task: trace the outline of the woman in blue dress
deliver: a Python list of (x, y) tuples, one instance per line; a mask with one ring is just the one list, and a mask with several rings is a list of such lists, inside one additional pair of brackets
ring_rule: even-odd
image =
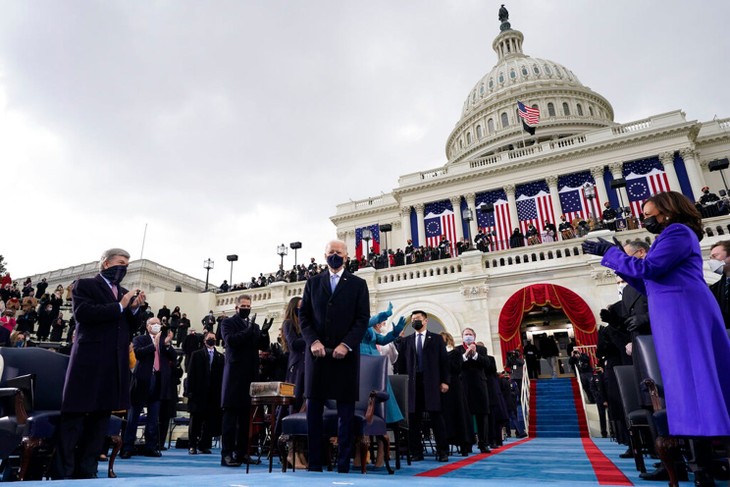
[(654, 195), (643, 204), (644, 226), (649, 232), (658, 235), (645, 259), (628, 256), (620, 249), (605, 241), (593, 242), (587, 241), (583, 244), (584, 252), (603, 256), (602, 265), (612, 269), (630, 285), (647, 295), (653, 338), (664, 386), (667, 416), (670, 434), (676, 436), (703, 437), (730, 436), (730, 343), (719, 306), (704, 280), (702, 255), (699, 242), (703, 235), (700, 215), (692, 203), (680, 193), (670, 191)]

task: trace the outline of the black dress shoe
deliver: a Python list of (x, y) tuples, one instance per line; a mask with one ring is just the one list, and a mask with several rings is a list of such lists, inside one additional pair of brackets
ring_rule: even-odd
[(198, 452), (196, 448), (189, 448), (188, 453), (191, 455), (196, 455)]
[(438, 462), (447, 462), (449, 461), (448, 454), (444, 453), (442, 453), (438, 455)]
[(167, 447), (163, 446), (158, 450), (163, 451), (167, 451), (168, 449)]
[(518, 437), (516, 438), (521, 438), (519, 439), (526, 438), (528, 436), (526, 432), (525, 434), (524, 432), (522, 433), (516, 436)]
[(128, 459), (132, 457), (132, 452), (130, 451), (124, 451), (120, 453), (119, 458), (124, 459)]
[(147, 457), (161, 457), (162, 455), (160, 451), (158, 450), (148, 450), (144, 452), (144, 456)]
[(322, 472), (323, 470), (321, 466), (315, 466), (309, 465), (311, 466), (308, 466), (307, 470), (311, 472)]
[(210, 454), (212, 453), (210, 449), (206, 448), (199, 448), (198, 451), (201, 454)]
[(236, 461), (240, 462), (242, 464), (257, 465), (261, 463), (260, 459), (254, 459), (252, 458), (248, 455), (242, 455), (240, 456), (236, 456)]
[(483, 447), (479, 448), (480, 452), (480, 453), (486, 454), (484, 453), (491, 453), (491, 449), (487, 447)]
[(423, 454), (413, 454), (411, 457), (411, 461), (417, 462), (419, 461), (423, 461), (424, 459), (424, 458)]
[(236, 460), (234, 460), (232, 456), (227, 455), (227, 456), (221, 458), (221, 466), (230, 467), (240, 467), (241, 463)]
[(621, 458), (625, 458), (623, 459), (629, 458), (633, 458), (634, 456), (633, 451), (629, 448), (623, 453), (618, 456)]

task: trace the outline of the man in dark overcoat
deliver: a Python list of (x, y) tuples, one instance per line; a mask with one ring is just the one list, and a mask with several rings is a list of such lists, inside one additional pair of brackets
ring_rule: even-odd
[(481, 453), (490, 453), (488, 445), (489, 401), (487, 378), (485, 372), (488, 366), (487, 351), (485, 347), (476, 344), (476, 332), (471, 328), (465, 328), (462, 333), (462, 364), (461, 379), (470, 414), (475, 417), (478, 442), (478, 447)]
[(447, 392), (449, 387), (449, 369), (448, 356), (442, 336), (427, 330), (428, 316), (426, 312), (418, 310), (412, 313), (410, 322), (416, 332), (401, 341), (399, 347), (399, 353), (404, 359), (398, 361), (399, 374), (408, 374), (409, 418), (409, 429), (412, 458), (417, 461), (423, 460), (422, 429), (422, 412), (429, 412), (436, 442), (437, 456), (439, 461), (444, 462), (448, 461), (448, 445), (444, 422), (441, 414), (442, 394)]
[(144, 435), (145, 441), (145, 456), (157, 457), (161, 456), (159, 449), (160, 444), (159, 423), (161, 399), (170, 399), (169, 395), (172, 388), (171, 384), (173, 380), (170, 362), (176, 360), (176, 353), (171, 344), (172, 338), (172, 332), (168, 331), (166, 336), (162, 336), (162, 327), (158, 318), (154, 317), (147, 320), (146, 327), (147, 333), (133, 338), (133, 348), (137, 362), (133, 371), (133, 383), (130, 393), (131, 406), (127, 415), (127, 421), (121, 458), (127, 458), (131, 457), (135, 447), (137, 428), (143, 407), (147, 407), (147, 418)]
[(225, 361), (223, 354), (216, 350), (216, 338), (214, 333), (207, 332), (204, 342), (205, 347), (192, 353), (187, 378), (188, 411), (190, 412), (190, 420), (188, 432), (189, 442), (189, 454), (209, 454), (213, 437), (220, 434), (221, 414), (221, 393), (223, 373)]
[(100, 261), (100, 272), (96, 277), (77, 280), (72, 290), (73, 313), (76, 321), (75, 338), (71, 351), (63, 392), (59, 430), (59, 442), (53, 476), (59, 478), (96, 478), (97, 463), (107, 433), (109, 418), (112, 411), (129, 409), (129, 351), (130, 333), (138, 327), (139, 323), (135, 315), (140, 304), (145, 301), (145, 294), (138, 289), (128, 290), (119, 285), (125, 275), (130, 256), (126, 251), (116, 248), (105, 251)]
[(305, 365), (305, 396), (308, 400), (307, 416), (310, 471), (322, 471), (322, 446), (323, 422), (322, 417), (325, 400), (337, 400), (338, 421), (338, 451), (337, 468), (340, 473), (349, 472), (355, 402), (359, 394), (359, 366), (360, 344), (367, 329), (370, 315), (368, 287), (365, 281), (344, 269), (344, 263), (348, 255), (345, 242), (335, 240), (328, 243), (324, 250), (329, 272), (321, 272), (307, 281), (303, 295), (300, 316), (302, 334), (306, 342)]
[[(245, 449), (248, 442), (251, 399), (250, 394), (250, 384), (258, 377), (259, 363), (259, 350), (268, 350), (269, 343), (268, 328), (261, 329), (250, 316), (252, 298), (248, 295), (242, 295), (238, 297), (237, 314), (222, 321), (221, 330), (223, 340), (226, 344), (221, 403), (223, 411), (221, 439), (221, 466), (238, 467), (244, 462), (252, 463), (249, 454)], [(212, 330), (208, 330), (208, 335)]]

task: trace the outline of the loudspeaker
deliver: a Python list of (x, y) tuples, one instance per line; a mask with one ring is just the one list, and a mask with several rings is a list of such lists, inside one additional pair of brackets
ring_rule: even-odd
[(493, 203), (483, 203), (478, 207), (480, 211), (485, 212), (492, 212), (494, 211), (494, 207)]
[(290, 248), (293, 249), (301, 249), (302, 247), (302, 243), (300, 242), (294, 242), (290, 243)]
[(625, 178), (622, 178), (618, 179), (614, 179), (610, 184), (611, 188), (614, 189), (626, 187), (626, 182)]
[(379, 230), (382, 232), (388, 232), (392, 231), (392, 225), (390, 224), (380, 224), (379, 226)]
[(730, 166), (730, 160), (727, 159), (729, 158), (723, 158), (725, 159), (720, 159), (709, 162), (708, 167), (709, 167), (709, 171), (717, 171), (721, 170), (726, 169)]

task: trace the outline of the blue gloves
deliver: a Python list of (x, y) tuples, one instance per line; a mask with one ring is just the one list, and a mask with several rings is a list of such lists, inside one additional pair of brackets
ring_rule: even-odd
[(602, 238), (598, 237), (597, 241), (587, 240), (582, 243), (582, 249), (585, 254), (590, 254), (600, 256), (604, 256), (610, 248), (614, 247), (615, 245)]
[(393, 332), (393, 333), (396, 337), (400, 335), (406, 325), (406, 318), (403, 316), (401, 316), (398, 321), (396, 325), (394, 325)]
[(387, 310), (379, 313), (373, 316), (369, 320), (369, 326), (371, 327), (377, 324), (387, 320), (392, 314), (392, 310), (393, 306), (391, 301)]

